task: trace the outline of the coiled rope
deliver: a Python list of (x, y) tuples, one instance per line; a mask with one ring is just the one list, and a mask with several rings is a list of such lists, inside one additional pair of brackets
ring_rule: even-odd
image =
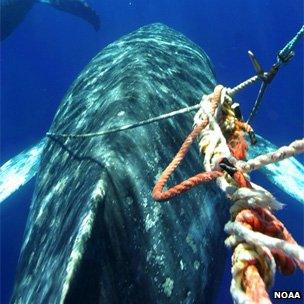
[[(194, 118), (194, 128), (184, 142), (181, 148), (172, 161), (160, 176), (152, 192), (153, 198), (158, 201), (168, 200), (175, 196), (184, 192), (201, 183), (216, 180), (219, 187), (233, 203), (230, 209), (231, 219), (225, 226), (225, 231), (231, 236), (225, 241), (226, 245), (233, 248), (231, 294), (236, 304), (245, 303), (271, 303), (267, 290), (272, 284), (274, 275), (277, 267), (285, 275), (291, 274), (297, 266), (304, 270), (304, 249), (298, 245), (284, 226), (271, 212), (283, 208), (281, 204), (266, 190), (250, 182), (246, 173), (268, 164), (276, 162), (295, 155), (304, 151), (304, 139), (295, 141), (288, 146), (283, 147), (274, 152), (259, 156), (246, 162), (242, 161), (246, 156), (247, 146), (243, 136), (244, 132), (252, 132), (251, 126), (238, 119), (232, 107), (231, 97), (226, 93), (230, 91), (222, 86), (217, 86), (212, 94), (203, 97), (200, 108)], [(199, 147), (206, 171), (198, 174), (163, 192), (162, 191), (170, 176), (184, 158), (195, 138), (199, 139)]]
[[(222, 173), (218, 171), (208, 172), (201, 173), (189, 178), (185, 181), (184, 181), (164, 192), (162, 191), (166, 183), (171, 175), (183, 159), (188, 151), (190, 147), (193, 142), (202, 131), (209, 123), (209, 119), (207, 115), (204, 115), (201, 119), (196, 125), (192, 131), (188, 136), (182, 145), (180, 149), (172, 161), (168, 166), (163, 172), (155, 186), (152, 193), (153, 198), (158, 201), (167, 200), (190, 189), (195, 186), (201, 183), (212, 180), (222, 175)], [(215, 89), (213, 94), (209, 96), (211, 115), (214, 115), (219, 103), (221, 88), (222, 90), (222, 86), (217, 86)]]

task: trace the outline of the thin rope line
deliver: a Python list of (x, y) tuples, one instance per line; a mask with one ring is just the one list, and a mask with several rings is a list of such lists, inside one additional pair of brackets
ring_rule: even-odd
[(48, 136), (56, 137), (75, 138), (81, 138), (94, 137), (106, 135), (119, 132), (125, 130), (131, 129), (159, 121), (173, 117), (182, 114), (193, 111), (199, 109), (201, 105), (200, 104), (196, 104), (196, 105), (184, 108), (165, 114), (132, 124), (129, 124), (115, 128), (104, 131), (92, 133), (76, 134), (55, 133), (49, 132), (45, 134)]
[(255, 102), (253, 107), (248, 118), (246, 123), (249, 124), (250, 124), (252, 120), (256, 114), (260, 106), (268, 84), (266, 82), (262, 82), (262, 83), (259, 90), (258, 95)]

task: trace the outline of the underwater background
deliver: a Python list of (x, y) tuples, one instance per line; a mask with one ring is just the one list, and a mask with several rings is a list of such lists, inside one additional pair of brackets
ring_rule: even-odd
[[(48, 130), (58, 106), (68, 88), (86, 64), (104, 47), (122, 36), (144, 25), (155, 22), (161, 22), (179, 31), (203, 48), (209, 56), (214, 65), (218, 82), (232, 87), (255, 73), (247, 55), (248, 48), (254, 52), (266, 70), (275, 62), (277, 53), (299, 29), (303, 23), (303, 1), (297, 0), (287, 2), (282, 0), (263, 1), (237, 0), (228, 1), (168, 0), (128, 0), (107, 0), (89, 2), (101, 17), (101, 29), (97, 32), (80, 19), (41, 4), (35, 5), (17, 29), (1, 45), (1, 164), (42, 138)], [(296, 46), (296, 56), (291, 62), (281, 69), (265, 95), (262, 105), (252, 124), (257, 134), (261, 135), (276, 145), (281, 146), (303, 136), (303, 43)], [(1, 303), (8, 303), (12, 292), (17, 263), (35, 181), (33, 180), (1, 204)], [(278, 212), (278, 216), (300, 244), (304, 242), (303, 230), (304, 214), (303, 205), (288, 196), (272, 185), (258, 172), (252, 175), (253, 181), (265, 187), (280, 201), (286, 205), (284, 209)], [(284, 277), (277, 272), (274, 290), (293, 290), (303, 288), (303, 276), (298, 269), (295, 274), (289, 277)], [(226, 261), (224, 275), (219, 292), (217, 303), (232, 303), (229, 291), (230, 281), (230, 250), (227, 249), (228, 257)], [(248, 117), (259, 87), (255, 86), (238, 95), (237, 99), (241, 105), (244, 117)], [(304, 157), (298, 157), (302, 162)]]

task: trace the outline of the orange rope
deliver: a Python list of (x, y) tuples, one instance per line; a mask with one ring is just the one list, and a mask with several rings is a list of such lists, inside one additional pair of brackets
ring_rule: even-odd
[(268, 210), (264, 208), (260, 208), (256, 207), (255, 209), (245, 209), (240, 212), (236, 217), (236, 221), (247, 223), (251, 225), (253, 230), (266, 234), (270, 236), (280, 238), (289, 242), (295, 244), (296, 242), (280, 220), (279, 220)]
[(184, 181), (177, 185), (172, 187), (163, 193), (162, 191), (169, 178), (174, 171), (178, 166), (185, 156), (194, 140), (208, 123), (208, 119), (207, 118), (202, 121), (202, 123), (197, 125), (188, 136), (182, 145), (180, 149), (174, 158), (171, 162), (163, 172), (157, 182), (152, 192), (152, 197), (157, 201), (162, 201), (167, 200), (186, 191), (199, 184), (215, 179), (223, 174), (219, 171), (206, 172), (200, 173)]
[(236, 159), (241, 160), (245, 159), (247, 153), (248, 147), (248, 145), (243, 135), (243, 132), (239, 131), (235, 131), (229, 138), (228, 141), (228, 145), (230, 150), (232, 154)]
[[(171, 175), (181, 162), (184, 158), (190, 147), (193, 142), (203, 129), (208, 125), (209, 121), (206, 115), (200, 123), (195, 126), (192, 131), (185, 140), (182, 145), (175, 157), (163, 172), (157, 182), (152, 192), (153, 199), (157, 201), (161, 201), (168, 200), (190, 189), (199, 184), (213, 180), (218, 177), (223, 175), (223, 173), (219, 171), (203, 172), (191, 177), (184, 181), (172, 187), (166, 191), (162, 192), (164, 187), (168, 180)], [(214, 115), (221, 97), (222, 85), (217, 85), (214, 90), (211, 101), (211, 114)]]
[[(253, 209), (244, 209), (237, 214), (235, 221), (243, 224), (254, 231), (256, 231), (272, 237), (279, 238), (291, 243), (297, 243), (282, 223), (267, 209), (257, 207)], [(246, 294), (250, 298), (250, 303), (257, 304), (262, 302), (265, 303), (271, 303), (267, 291), (267, 287), (263, 280), (263, 270), (256, 259), (253, 259), (250, 263), (244, 266), (242, 280), (242, 287)], [(230, 150), (233, 156), (238, 159), (244, 159), (246, 156), (248, 147), (243, 135), (243, 131), (248, 133), (252, 130), (251, 126), (243, 122), (235, 120), (236, 130), (229, 138), (228, 143)], [(297, 266), (304, 271), (304, 265), (287, 256), (281, 249), (273, 249), (271, 253), (280, 272), (284, 275), (291, 275), (295, 270)], [(237, 171), (233, 174), (233, 178), (239, 187), (243, 187), (252, 188), (250, 182), (246, 179), (241, 171)]]
[(236, 171), (233, 175), (233, 178), (237, 185), (240, 187), (252, 188), (252, 186), (250, 182), (245, 178), (244, 174), (240, 171)]
[[(291, 243), (297, 243), (292, 237), (281, 221), (276, 218), (270, 211), (264, 208), (256, 208), (252, 209), (244, 209), (238, 213), (234, 221), (244, 224), (249, 228), (253, 230), (264, 234), (273, 237), (282, 239), (287, 241)], [(288, 275), (293, 273), (295, 269), (296, 265), (295, 261), (284, 254), (281, 250), (277, 249), (278, 250), (271, 250), (271, 251), (280, 270), (284, 275)], [(298, 266), (302, 269), (301, 265)]]
[[(224, 174), (220, 171), (205, 172), (195, 175), (163, 192), (163, 189), (171, 175), (184, 158), (194, 140), (209, 123), (208, 117), (206, 116), (202, 118), (201, 123), (197, 124), (183, 143), (180, 149), (174, 158), (161, 175), (156, 184), (152, 192), (153, 200), (160, 201), (168, 200), (178, 195), (187, 191), (195, 186), (215, 179)], [(247, 144), (242, 133), (238, 130), (252, 128), (247, 124), (239, 121), (237, 130), (230, 138), (230, 146), (232, 154), (238, 159), (241, 159), (245, 158), (247, 149)], [(215, 87), (211, 100), (211, 115), (214, 115), (221, 98), (222, 84)], [(250, 183), (241, 171), (237, 171), (233, 174), (233, 178), (238, 186), (252, 188)]]
[[(235, 158), (240, 160), (245, 158), (248, 149), (248, 145), (243, 135), (243, 131), (236, 131), (229, 137), (228, 144), (231, 153)], [(243, 187), (252, 188), (252, 186), (250, 182), (245, 178), (244, 174), (240, 171), (237, 171), (233, 174), (233, 178), (236, 183), (239, 187)]]
[[(263, 280), (260, 275), (258, 268), (256, 265), (250, 265), (250, 264), (245, 268), (244, 273), (244, 275), (242, 283), (244, 289), (247, 295), (250, 295), (250, 303), (253, 304), (267, 303), (271, 303), (268, 293), (267, 293), (265, 284)], [(252, 263), (254, 264), (254, 260)]]
[(271, 252), (280, 271), (283, 275), (290, 275), (295, 271), (296, 267), (296, 262), (285, 254), (280, 250), (276, 249), (278, 250), (271, 250)]
[(235, 123), (237, 128), (241, 130), (243, 130), (248, 133), (253, 131), (252, 127), (248, 124), (240, 120), (236, 120)]

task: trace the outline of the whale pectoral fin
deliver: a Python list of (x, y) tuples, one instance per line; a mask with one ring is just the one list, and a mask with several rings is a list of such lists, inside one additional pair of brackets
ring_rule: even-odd
[(33, 146), (23, 151), (19, 154), (9, 160), (0, 167), (0, 204), (8, 197), (13, 193), (32, 179), (36, 174), (38, 170), (40, 162), (40, 157), (46, 141), (44, 137), (40, 142)]
[[(293, 157), (265, 166), (258, 170), (266, 176), (271, 183), (275, 185), (283, 191), (303, 204), (304, 204), (303, 194), (304, 184), (304, 166), (298, 161)], [(266, 153), (272, 152), (278, 149), (277, 147), (267, 140), (257, 134), (257, 144), (250, 146), (248, 153), (248, 158), (250, 159)]]
[(99, 30), (100, 26), (100, 19), (97, 13), (90, 7), (88, 3), (83, 0), (41, 0), (40, 2), (49, 4), (57, 9), (70, 13), (83, 19), (90, 23), (94, 28), (96, 31)]

